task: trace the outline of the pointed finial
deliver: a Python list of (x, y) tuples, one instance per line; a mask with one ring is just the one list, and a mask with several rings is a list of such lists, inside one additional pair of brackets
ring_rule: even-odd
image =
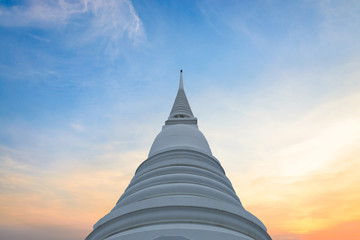
[(184, 89), (183, 84), (183, 70), (180, 70), (180, 78), (179, 89)]

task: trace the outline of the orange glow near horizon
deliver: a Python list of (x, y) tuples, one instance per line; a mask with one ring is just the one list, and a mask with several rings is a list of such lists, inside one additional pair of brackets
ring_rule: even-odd
[(358, 173), (358, 169), (360, 169), (359, 152), (356, 152), (333, 163), (326, 168), (319, 171), (315, 171), (305, 177), (289, 179), (279, 179), (266, 178), (256, 179), (251, 182), (246, 182), (246, 176), (243, 180), (237, 179), (237, 182), (233, 182), (234, 186), (240, 185), (239, 189), (240, 197), (244, 202), (245, 208), (253, 213), (263, 221), (267, 227), (270, 235), (275, 239), (324, 240), (350, 239), (352, 240), (359, 239), (360, 230), (360, 191), (359, 193), (360, 179)]
[[(340, 238), (354, 240), (359, 238), (360, 209), (359, 205), (360, 197), (358, 187), (360, 183), (357, 171), (360, 165), (357, 160), (359, 155), (356, 153), (331, 165), (327, 168), (306, 177), (293, 179), (287, 182), (279, 179), (263, 178), (255, 179), (250, 182), (245, 179), (250, 175), (244, 175), (242, 180), (235, 177), (233, 184), (244, 204), (245, 208), (261, 219), (267, 227), (270, 234), (274, 240), (280, 239), (313, 240), (336, 240)], [(33, 186), (27, 186), (26, 182), (34, 184), (42, 184), (40, 179), (11, 179), (14, 186), (28, 188), (27, 193), (20, 193), (16, 196), (3, 194), (0, 199), (1, 213), (0, 224), (22, 227), (29, 226), (42, 226), (77, 229), (85, 235), (89, 233), (93, 224), (111, 210), (115, 204), (118, 197), (130, 181), (130, 175), (120, 179), (114, 170), (97, 174), (95, 179), (104, 179), (100, 182), (92, 181), (87, 174), (83, 175), (73, 172), (64, 180), (54, 177), (49, 179), (48, 185), (58, 186), (61, 191), (30, 191)], [(232, 180), (232, 176), (228, 177)], [(51, 219), (51, 223), (47, 220)]]

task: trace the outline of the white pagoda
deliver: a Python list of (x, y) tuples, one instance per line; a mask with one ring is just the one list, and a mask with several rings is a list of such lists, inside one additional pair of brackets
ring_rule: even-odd
[(192, 112), (184, 91), (181, 69), (179, 89), (175, 101), (168, 119), (152, 145), (147, 159), (141, 163), (130, 183), (112, 210), (95, 224), (93, 230), (85, 240), (271, 240), (266, 228), (260, 220), (244, 209), (220, 163), (213, 155), (206, 139), (198, 128), (197, 121)]

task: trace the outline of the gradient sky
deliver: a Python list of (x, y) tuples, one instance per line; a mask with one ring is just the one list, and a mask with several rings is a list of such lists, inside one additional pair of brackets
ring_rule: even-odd
[(177, 91), (180, 68), (184, 70), (184, 86), (194, 114), (198, 119), (200, 128), (207, 138), (213, 153), (221, 162), (245, 208), (262, 220), (274, 240), (360, 240), (360, 0), (322, 0), (285, 1), (275, 0), (204, 1), (86, 0), (0, 0), (0, 238), (6, 240), (67, 240), (84, 239), (90, 232), (94, 223), (111, 210), (131, 179), (138, 165), (146, 158), (152, 142), (167, 118)]

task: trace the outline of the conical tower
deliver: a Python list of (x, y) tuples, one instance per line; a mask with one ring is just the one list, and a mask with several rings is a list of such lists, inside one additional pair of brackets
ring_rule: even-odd
[(271, 240), (263, 223), (253, 215), (245, 210), (235, 192), (220, 163), (212, 154), (209, 146), (204, 136), (198, 129), (197, 120), (193, 115), (184, 90), (181, 69), (179, 89), (169, 117), (158, 136), (154, 140), (147, 159), (138, 167), (133, 178), (114, 208), (94, 225), (94, 229), (85, 240), (223, 240)]

